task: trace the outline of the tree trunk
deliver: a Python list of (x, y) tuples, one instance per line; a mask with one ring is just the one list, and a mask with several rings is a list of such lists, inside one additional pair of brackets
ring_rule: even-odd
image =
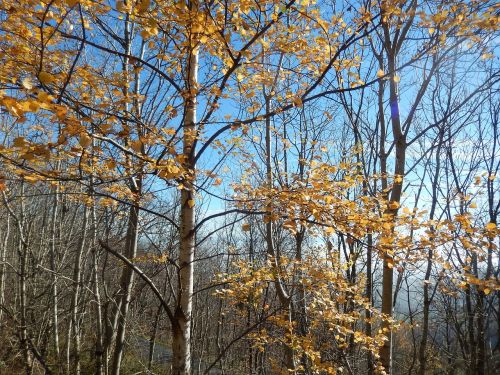
[(188, 176), (184, 179), (181, 194), (179, 263), (179, 271), (177, 304), (174, 315), (176, 323), (173, 327), (172, 348), (173, 352), (172, 375), (186, 375), (191, 374), (191, 327), (193, 280), (193, 265), (195, 246), (195, 212), (194, 208), (195, 200), (194, 192), (195, 170), (194, 148), (196, 139), (196, 123), (198, 72), (198, 49), (193, 40), (188, 59), (187, 76), (187, 91), (185, 101), (185, 117), (183, 127), (183, 141), (184, 171)]
[[(371, 307), (373, 302), (372, 291), (372, 256), (373, 236), (370, 232), (367, 237), (367, 249), (366, 290), (366, 297)], [(365, 312), (366, 324), (365, 329), (365, 333), (367, 337), (372, 337), (372, 322), (371, 324), (372, 313), (370, 309), (366, 309)], [(373, 356), (371, 351), (367, 351), (367, 375), (373, 375), (374, 371)]]
[(59, 205), (59, 185), (57, 185), (54, 192), (54, 201), (52, 209), (51, 228), (50, 260), (52, 272), (52, 293), (51, 297), (52, 299), (53, 321), (53, 339), (54, 351), (56, 358), (56, 363), (60, 364), (60, 356), (59, 333), (58, 310), (58, 288), (57, 251), (56, 247), (57, 233), (56, 229), (57, 225), (57, 217)]
[(79, 375), (80, 373), (80, 335), (79, 302), (80, 291), (82, 282), (81, 280), (82, 276), (82, 257), (87, 233), (88, 217), (88, 209), (87, 205), (84, 205), (83, 229), (75, 260), (73, 275), (73, 288), (71, 304), (71, 319), (69, 323), (67, 342), (67, 361), (69, 366), (70, 363), (71, 343), (73, 343), (73, 368), (72, 372), (68, 366), (68, 374)]
[[(433, 257), (433, 250), (432, 247), (428, 250), (426, 269), (423, 290), (424, 288), (422, 335), (419, 350), (419, 375), (425, 375), (426, 371), (426, 349), (428, 337), (429, 325), (429, 315), (432, 298), (429, 294), (430, 280)], [(436, 169), (433, 177), (432, 186), (432, 200), (429, 219), (433, 221), (437, 203), (437, 189), (439, 180), (440, 166), (440, 154), (444, 132), (441, 131), (435, 159), (436, 163)], [(434, 228), (431, 226), (431, 232), (434, 232)]]
[[(103, 375), (103, 357), (104, 353), (103, 342), (103, 326), (102, 322), (103, 316), (102, 312), (99, 282), (98, 271), (99, 271), (98, 262), (99, 260), (97, 244), (97, 221), (95, 205), (93, 201), (91, 212), (92, 219), (91, 228), (91, 236), (90, 234), (92, 250), (92, 263), (93, 289), (95, 297), (96, 331), (95, 354), (95, 375)], [(91, 195), (93, 195), (93, 181), (91, 178)]]
[[(5, 267), (6, 263), (7, 249), (9, 241), (10, 231), (10, 215), (11, 214), (7, 213), (6, 217), (5, 232), (2, 234), (4, 235), (0, 250), (0, 306), (4, 306), (5, 294), (5, 284), (6, 276)], [(3, 309), (0, 309), (0, 324), (2, 323)]]
[(162, 310), (162, 306), (160, 305), (157, 310), (153, 324), (149, 341), (149, 348), (148, 361), (147, 372), (148, 374), (152, 374), (152, 368), (154, 356), (155, 346), (157, 333)]
[[(395, 55), (389, 46), (388, 49), (388, 59), (389, 77), (391, 121), (395, 147), (395, 153), (394, 174), (395, 178), (390, 196), (390, 202), (400, 203), (403, 183), (402, 180), (405, 173), (406, 140), (401, 128), (401, 123), (398, 98), (395, 67)], [(392, 255), (385, 252), (383, 259), (382, 312), (387, 318), (392, 318), (393, 312), (393, 270), (394, 260)], [(392, 374), (392, 330), (391, 325), (387, 319), (383, 319), (382, 328), (386, 336), (386, 340), (380, 351), (380, 360), (387, 374)], [(398, 209), (389, 208), (385, 213), (393, 220), (395, 220)]]
[[(130, 301), (134, 275), (133, 270), (129, 267), (124, 267), (121, 276), (119, 297), (121, 301), (118, 315), (116, 339), (113, 357), (112, 370), (112, 375), (119, 375), (121, 363), (123, 355), (127, 318)], [(137, 251), (139, 209), (140, 183), (140, 179), (137, 183), (138, 191), (135, 191), (136, 199), (134, 203), (130, 208), (127, 232), (125, 256), (130, 259), (135, 258)]]
[(4, 204), (10, 214), (15, 220), (18, 232), (17, 243), (17, 249), (19, 265), (19, 269), (18, 273), (19, 279), (18, 291), (19, 295), (20, 325), (18, 328), (20, 343), (20, 347), (22, 352), (26, 374), (31, 375), (32, 371), (32, 362), (29, 344), (27, 321), (28, 298), (27, 297), (27, 279), (28, 245), (28, 240), (25, 235), (25, 224), (24, 181), (22, 181), (19, 194), (20, 200), (20, 212), (18, 217), (10, 207), (4, 192), (2, 192)]

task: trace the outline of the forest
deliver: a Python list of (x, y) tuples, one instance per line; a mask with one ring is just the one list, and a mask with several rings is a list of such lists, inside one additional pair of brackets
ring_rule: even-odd
[(0, 375), (202, 375), (499, 375), (500, 371), (500, 4), (493, 0), (0, 0)]

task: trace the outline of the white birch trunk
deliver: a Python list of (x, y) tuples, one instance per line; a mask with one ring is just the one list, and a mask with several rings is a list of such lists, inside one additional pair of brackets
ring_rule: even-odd
[(189, 176), (183, 183), (184, 187), (181, 191), (180, 235), (179, 264), (180, 268), (179, 273), (178, 298), (175, 314), (176, 323), (173, 327), (173, 339), (172, 344), (173, 354), (172, 375), (186, 375), (191, 374), (191, 348), (190, 344), (191, 336), (192, 299), (193, 287), (193, 265), (195, 245), (195, 216), (194, 205), (195, 201), (193, 184), (195, 177), (195, 164), (193, 152), (196, 136), (196, 123), (198, 71), (198, 50), (195, 45), (191, 50), (189, 55), (187, 72), (188, 87), (185, 102), (185, 114), (183, 140), (183, 154), (185, 158), (185, 167), (189, 172)]

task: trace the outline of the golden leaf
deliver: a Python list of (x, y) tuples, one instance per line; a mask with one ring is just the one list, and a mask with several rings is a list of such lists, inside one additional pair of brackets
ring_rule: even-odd
[(55, 79), (56, 79), (54, 75), (50, 73), (42, 71), (42, 72), (39, 73), (38, 77), (41, 83), (44, 84), (49, 84), (55, 81)]
[(399, 208), (400, 206), (400, 204), (396, 201), (390, 201), (388, 206), (390, 207), (388, 208), (395, 210)]
[(294, 97), (292, 100), (294, 105), (297, 107), (301, 107), (303, 104), (302, 99), (299, 97)]
[(18, 137), (14, 139), (13, 144), (16, 147), (22, 147), (26, 146), (27, 143), (24, 137)]
[(139, 13), (143, 13), (147, 11), (150, 5), (150, 0), (142, 0), (138, 6), (138, 8), (137, 9)]
[(494, 231), (496, 228), (496, 224), (492, 222), (491, 222), (487, 224), (486, 223), (485, 229), (489, 231)]
[(90, 146), (91, 142), (91, 137), (87, 134), (82, 132), (81, 134), (80, 132), (79, 143), (82, 148), (86, 148), (86, 147)]

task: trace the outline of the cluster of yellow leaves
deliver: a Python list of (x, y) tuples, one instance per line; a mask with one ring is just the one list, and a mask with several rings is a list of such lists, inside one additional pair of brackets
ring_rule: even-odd
[(500, 17), (498, 13), (499, 3), (491, 5), (488, 1), (482, 0), (467, 1), (469, 2), (457, 1), (453, 1), (442, 3), (432, 12), (427, 12), (422, 10), (417, 13), (420, 18), (420, 26), (427, 27), (430, 35), (435, 35), (438, 31), (440, 44), (446, 41), (448, 34), (456, 36), (464, 36), (472, 42), (479, 42), (481, 37), (476, 30), (491, 31), (497, 31), (500, 26)]
[[(300, 312), (308, 322), (306, 332), (301, 329), (299, 320), (290, 319), (289, 312), (280, 310), (269, 316), (259, 329), (251, 333), (250, 338), (257, 349), (263, 351), (271, 345), (284, 345), (292, 350), (298, 358), (306, 357), (314, 374), (324, 373), (334, 374), (342, 364), (325, 359), (325, 353), (329, 351), (344, 351), (349, 345), (351, 339), (362, 348), (372, 352), (375, 358), (378, 358), (378, 351), (384, 340), (384, 334), (380, 332), (369, 338), (360, 328), (367, 309), (372, 311), (372, 322), (380, 322), (381, 318), (365, 299), (363, 283), (351, 284), (344, 275), (342, 265), (334, 259), (315, 256), (299, 261), (287, 258), (280, 258), (281, 266), (280, 273), (287, 285), (294, 291), (294, 295), (301, 295), (305, 310)], [(245, 261), (239, 261), (234, 264), (231, 272), (219, 276), (218, 282), (223, 282), (226, 286), (216, 293), (228, 302), (229, 309), (226, 314), (230, 312), (243, 315), (248, 314), (247, 309), (257, 312), (262, 308), (267, 313), (273, 311), (273, 306), (266, 305), (266, 291), (273, 288), (273, 276), (276, 271), (271, 260), (259, 265)], [(298, 362), (296, 370), (300, 371), (302, 364)]]

